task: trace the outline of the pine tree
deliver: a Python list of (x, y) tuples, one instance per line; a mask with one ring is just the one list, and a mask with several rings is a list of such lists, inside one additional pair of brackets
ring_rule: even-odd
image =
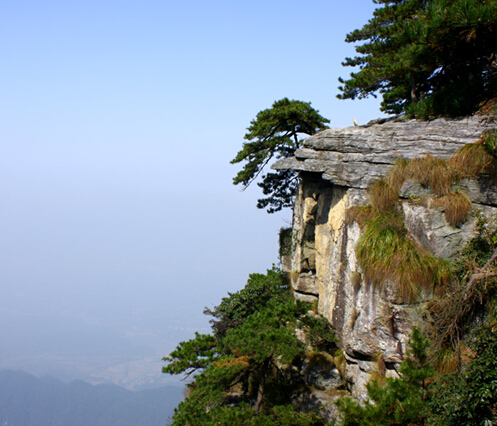
[[(242, 149), (231, 162), (232, 164), (246, 162), (242, 170), (238, 172), (233, 181), (234, 185), (242, 184), (245, 189), (259, 176), (272, 160), (291, 157), (300, 146), (300, 134), (311, 135), (326, 128), (329, 120), (321, 116), (318, 111), (311, 107), (310, 103), (285, 98), (273, 103), (272, 107), (259, 112), (248, 129), (248, 133), (244, 137), (248, 142), (244, 143)], [(274, 213), (285, 207), (291, 207), (298, 183), (297, 172), (290, 170), (282, 170), (275, 173), (268, 173), (262, 176), (262, 181), (257, 184), (268, 197), (259, 199), (257, 207), (261, 209), (267, 208), (268, 213)]]
[(361, 55), (345, 59), (344, 66), (360, 67), (358, 72), (352, 72), (349, 80), (339, 79), (342, 84), (339, 88), (343, 93), (337, 96), (341, 99), (359, 99), (379, 93), (383, 95), (381, 110), (390, 113), (408, 112), (425, 117), (441, 115), (457, 116), (472, 113), (484, 101), (497, 96), (497, 68), (496, 64), (497, 42), (497, 0), (472, 1), (464, 0), (376, 0), (383, 6), (376, 9), (372, 19), (363, 27), (347, 35), (346, 42), (364, 42), (355, 49)]
[(497, 423), (497, 322), (494, 317), (494, 321), (487, 321), (487, 325), (480, 330), (473, 345), (474, 357), (463, 370), (444, 375), (436, 384), (433, 391), (437, 396), (430, 403), (430, 414), (428, 421), (429, 426), (462, 425), (475, 426), (488, 424), (493, 425)]
[(293, 301), (281, 273), (274, 268), (266, 274), (252, 274), (245, 288), (224, 298), (219, 306), (211, 310), (206, 309), (205, 313), (212, 315), (213, 335), (202, 335), (197, 333), (194, 339), (179, 344), (176, 350), (163, 359), (169, 363), (162, 371), (172, 374), (200, 372), (189, 386), (189, 396), (175, 409), (172, 426), (188, 425), (193, 426), (226, 425), (258, 426), (295, 425), (323, 426), (324, 422), (317, 414), (299, 411), (291, 404), (293, 396), (306, 386), (301, 376), (295, 373), (295, 366), (301, 362), (306, 348), (296, 335), (297, 328), (308, 332), (311, 341), (316, 343), (316, 347), (331, 348), (335, 341), (329, 325), (324, 319), (309, 318), (307, 304)]
[(420, 333), (419, 329), (414, 328), (409, 343), (411, 348), (406, 359), (402, 363), (399, 370), (400, 378), (387, 378), (384, 383), (377, 380), (371, 380), (367, 386), (368, 394), (368, 400), (362, 405), (357, 401), (350, 398), (343, 398), (338, 401), (338, 406), (342, 414), (342, 426), (372, 426), (395, 425), (401, 426), (416, 425), (424, 425), (427, 414), (427, 403), (429, 395), (427, 387), (428, 380), (434, 375), (434, 371), (427, 361), (427, 349), (429, 345), (428, 340)]

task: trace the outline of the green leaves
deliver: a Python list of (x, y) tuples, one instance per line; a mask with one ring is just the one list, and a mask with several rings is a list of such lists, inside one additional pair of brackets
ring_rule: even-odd
[(296, 304), (288, 299), (284, 304), (274, 303), (269, 304), (262, 310), (251, 315), (239, 326), (228, 331), (223, 341), (223, 346), (235, 353), (249, 358), (254, 363), (262, 363), (268, 358), (284, 363), (290, 363), (302, 350), (301, 342), (295, 337), (295, 330), (297, 317), (305, 314), (305, 308), (300, 304)]
[(491, 326), (486, 326), (479, 334), (474, 347), (475, 357), (469, 363), (464, 371), (447, 375), (438, 381), (433, 391), (437, 396), (430, 405), (431, 413), (429, 420), (429, 425), (444, 425), (448, 424), (467, 425), (474, 425), (495, 424), (497, 420), (497, 335)]
[(251, 274), (245, 288), (224, 298), (220, 304), (212, 310), (207, 309), (203, 312), (215, 316), (211, 323), (215, 335), (203, 335), (196, 333), (195, 338), (186, 342), (181, 342), (165, 361), (170, 363), (162, 370), (170, 374), (191, 373), (202, 370), (189, 385), (189, 396), (177, 407), (172, 425), (269, 425), (298, 425), (321, 426), (325, 423), (315, 414), (296, 411), (291, 404), (296, 392), (302, 389), (303, 380), (295, 371), (304, 353), (304, 345), (296, 336), (297, 327), (310, 334), (309, 342), (317, 342), (316, 347), (324, 348), (335, 342), (335, 336), (326, 320), (308, 316), (306, 303), (293, 301), (280, 271), (274, 267), (265, 274)]
[(210, 321), (213, 329), (217, 337), (223, 337), (228, 330), (239, 325), (249, 316), (255, 312), (261, 310), (270, 302), (281, 302), (288, 299), (288, 288), (282, 277), (281, 271), (274, 267), (265, 274), (250, 274), (247, 284), (244, 288), (235, 293), (228, 293), (228, 297), (223, 298), (219, 306), (212, 310), (206, 308), (205, 313), (216, 318)]
[(169, 357), (164, 357), (163, 360), (170, 363), (167, 366), (163, 367), (162, 372), (172, 374), (180, 374), (186, 372), (188, 375), (192, 373), (196, 370), (205, 368), (211, 364), (216, 358), (216, 341), (214, 337), (210, 335), (200, 334), (196, 331), (195, 338), (185, 342), (181, 342), (176, 349), (176, 350), (171, 353)]
[(439, 115), (458, 116), (472, 113), (479, 107), (480, 103), (497, 95), (497, 69), (495, 62), (497, 39), (497, 2), (493, 0), (480, 1), (456, 0), (383, 0), (377, 2), (383, 5), (375, 10), (373, 17), (364, 27), (347, 35), (346, 42), (364, 42), (355, 48), (359, 56), (345, 59), (344, 66), (359, 67), (359, 71), (351, 73), (348, 80), (338, 79), (343, 85), (338, 88), (343, 92), (337, 96), (341, 99), (359, 99), (379, 93), (383, 95), (381, 110), (390, 113), (408, 112), (412, 115), (428, 118)]
[(337, 403), (342, 415), (342, 426), (413, 425), (424, 425), (427, 413), (427, 401), (429, 395), (426, 384), (428, 379), (434, 375), (434, 371), (426, 362), (426, 350), (428, 346), (428, 342), (421, 334), (418, 329), (414, 328), (409, 341), (411, 350), (401, 365), (399, 378), (387, 378), (385, 385), (375, 380), (368, 382), (368, 400), (362, 405), (350, 398), (342, 398)]
[[(248, 142), (244, 143), (242, 149), (231, 162), (232, 164), (246, 162), (242, 170), (238, 172), (233, 181), (234, 185), (242, 184), (245, 189), (259, 177), (265, 167), (273, 160), (291, 157), (299, 146), (299, 138), (301, 134), (311, 135), (326, 128), (329, 121), (312, 108), (310, 103), (285, 98), (273, 103), (272, 108), (260, 111), (249, 127), (248, 132), (244, 137)], [(297, 174), (293, 171), (282, 171), (264, 175), (258, 185), (268, 197), (258, 200), (258, 208), (267, 208), (269, 214), (290, 206), (297, 187)]]
[(298, 411), (291, 405), (279, 405), (272, 407), (263, 415), (255, 415), (253, 409), (247, 404), (240, 404), (240, 406), (234, 406), (214, 407), (208, 413), (200, 414), (197, 416), (182, 416), (182, 421), (176, 424), (195, 426), (325, 426), (323, 420), (315, 413), (303, 413)]

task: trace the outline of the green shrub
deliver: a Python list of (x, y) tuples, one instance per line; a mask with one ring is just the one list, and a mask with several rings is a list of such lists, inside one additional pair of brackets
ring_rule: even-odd
[(466, 425), (470, 426), (493, 425), (497, 424), (497, 330), (488, 324), (479, 334), (473, 347), (474, 357), (466, 366), (463, 371), (445, 375), (434, 385), (433, 392), (436, 396), (429, 405), (430, 413), (427, 424), (431, 426), (454, 425)]
[(348, 397), (339, 399), (337, 405), (341, 413), (341, 420), (340, 425), (345, 426), (423, 425), (427, 415), (427, 402), (429, 397), (428, 388), (428, 380), (433, 377), (434, 371), (427, 363), (426, 353), (428, 345), (428, 340), (422, 336), (419, 330), (415, 328), (410, 338), (409, 342), (411, 349), (399, 369), (400, 378), (390, 378), (379, 380), (372, 380), (367, 384), (368, 399), (362, 404)]

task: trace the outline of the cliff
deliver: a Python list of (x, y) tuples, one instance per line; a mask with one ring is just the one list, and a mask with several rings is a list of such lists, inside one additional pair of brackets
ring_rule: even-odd
[[(284, 270), (289, 273), (296, 298), (316, 303), (318, 312), (331, 322), (339, 338), (345, 361), (341, 374), (353, 396), (360, 400), (366, 397), (366, 384), (375, 373), (393, 377), (407, 349), (408, 337), (413, 327), (421, 322), (426, 301), (431, 297), (431, 291), (424, 291), (415, 301), (398, 292), (392, 280), (385, 279), (381, 286), (366, 274), (358, 259), (357, 244), (363, 232), (358, 220), (351, 219), (347, 213), (352, 207), (369, 204), (368, 189), (377, 179), (385, 178), (398, 158), (410, 160), (430, 156), (446, 160), (452, 157), (461, 147), (478, 141), (484, 133), (496, 127), (495, 122), (485, 117), (474, 116), (460, 120), (438, 119), (430, 122), (406, 121), (401, 117), (374, 121), (365, 126), (326, 130), (308, 138), (293, 158), (281, 160), (272, 167), (277, 170), (290, 169), (301, 171), (301, 184), (295, 200), (292, 233), (291, 254), (283, 259)], [(447, 223), (444, 206), (436, 203), (421, 203), (419, 199), (434, 196), (430, 186), (408, 179), (399, 188), (399, 206), (409, 238), (438, 258), (449, 260), (455, 258), (464, 244), (474, 235), (475, 217), (469, 213), (466, 220), (456, 226)], [(471, 201), (471, 211), (480, 211), (487, 215), (497, 213), (497, 196), (494, 179), (484, 175), (462, 179), (455, 183), (457, 193), (464, 193)], [(314, 395), (324, 404), (328, 403), (323, 392)]]

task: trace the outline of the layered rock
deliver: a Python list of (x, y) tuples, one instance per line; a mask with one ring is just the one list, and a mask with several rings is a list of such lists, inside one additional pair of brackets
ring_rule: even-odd
[[(277, 170), (291, 169), (300, 171), (302, 180), (294, 205), (292, 259), (289, 271), (295, 296), (303, 300), (317, 303), (318, 312), (329, 320), (337, 332), (346, 360), (344, 374), (348, 389), (359, 400), (366, 398), (365, 385), (380, 366), (385, 375), (394, 375), (407, 349), (408, 338), (413, 326), (420, 322), (424, 303), (431, 296), (427, 294), (415, 303), (408, 303), (396, 293), (392, 284), (387, 282), (379, 288), (366, 279), (354, 251), (362, 230), (357, 223), (347, 221), (347, 208), (368, 203), (367, 188), (373, 181), (385, 176), (395, 160), (401, 157), (412, 159), (428, 154), (441, 158), (449, 158), (463, 145), (477, 141), (485, 131), (496, 126), (492, 121), (481, 117), (473, 117), (460, 120), (438, 119), (430, 122), (404, 121), (400, 116), (389, 120), (379, 120), (363, 126), (326, 130), (306, 139), (293, 158), (281, 160), (272, 167)], [(402, 188), (401, 195), (406, 227), (414, 238), (438, 257), (453, 258), (464, 244), (473, 236), (474, 220), (468, 220), (457, 229), (447, 224), (440, 208), (427, 208), (408, 201), (413, 195), (424, 195), (430, 190), (408, 181)], [(485, 179), (463, 181), (460, 186), (468, 191), (475, 207), (489, 214), (497, 211), (497, 194)]]

